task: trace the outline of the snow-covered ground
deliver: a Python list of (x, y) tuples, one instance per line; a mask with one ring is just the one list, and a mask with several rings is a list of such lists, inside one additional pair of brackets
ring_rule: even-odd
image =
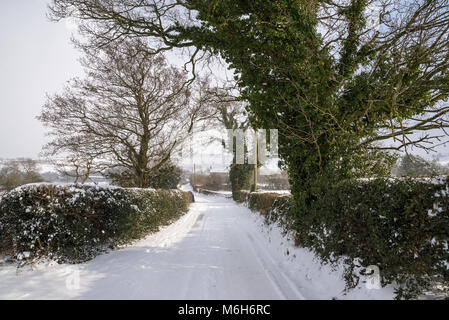
[(196, 202), (192, 204), (190, 212), (173, 224), (156, 233), (125, 248), (102, 255), (89, 262), (78, 265), (59, 265), (51, 263), (41, 263), (32, 267), (17, 269), (14, 265), (2, 264), (0, 258), (0, 299), (333, 299), (391, 299), (394, 295), (391, 286), (378, 290), (365, 288), (364, 284), (345, 294), (341, 268), (333, 271), (329, 266), (321, 266), (312, 253), (305, 249), (295, 247), (291, 241), (284, 237), (276, 226), (265, 226), (260, 216), (224, 197), (195, 194)]
[(257, 190), (257, 193), (273, 193), (287, 195), (291, 194), (291, 191), (289, 190)]

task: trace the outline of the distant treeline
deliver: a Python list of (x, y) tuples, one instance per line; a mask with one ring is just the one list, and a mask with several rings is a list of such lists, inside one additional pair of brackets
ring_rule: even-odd
[(39, 182), (43, 182), (44, 179), (39, 172), (38, 166), (36, 161), (28, 158), (20, 158), (16, 159), (8, 160), (0, 167), (0, 192), (9, 191), (19, 186), (26, 184)]
[(392, 176), (408, 176), (415, 177), (426, 176), (445, 175), (449, 174), (449, 165), (444, 165), (435, 160), (426, 160), (419, 156), (409, 155), (405, 155), (400, 159), (392, 169)]
[[(210, 173), (196, 173), (195, 175), (191, 174), (191, 179), (192, 185), (206, 189), (214, 191), (231, 191), (231, 185), (228, 172), (212, 172)], [(265, 190), (289, 190), (290, 186), (287, 173), (283, 170), (281, 173), (273, 174), (258, 174), (258, 188)]]

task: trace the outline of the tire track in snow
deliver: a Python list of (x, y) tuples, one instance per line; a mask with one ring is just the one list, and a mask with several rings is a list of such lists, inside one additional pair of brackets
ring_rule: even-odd
[(291, 299), (306, 300), (305, 296), (301, 293), (291, 279), (278, 267), (276, 263), (267, 250), (256, 241), (254, 239), (250, 233), (246, 232), (246, 236), (251, 244), (251, 248), (265, 271), (268, 277), (272, 282), (276, 288), (281, 294), (285, 299)]
[[(266, 240), (261, 238), (261, 235), (257, 234), (258, 229), (250, 227), (251, 231), (255, 232), (254, 236), (260, 238), (256, 241), (246, 226), (245, 229), (238, 221), (238, 216), (232, 217), (235, 214), (230, 214), (232, 221), (222, 221), (222, 227), (225, 228), (231, 226), (232, 230), (219, 230), (232, 239), (234, 237), (233, 241), (230, 243), (234, 249), (251, 250), (248, 254), (256, 259), (258, 268), (264, 275), (280, 299), (294, 299), (305, 300), (304, 296), (290, 278), (282, 271), (266, 248), (259, 244), (259, 240)], [(198, 293), (200, 286), (202, 290), (201, 298), (209, 299), (214, 298), (213, 285), (216, 284), (216, 275), (212, 269), (208, 269), (196, 272), (190, 270), (187, 285), (187, 289), (184, 295), (187, 299), (192, 297), (192, 293)], [(201, 232), (195, 235), (196, 239), (195, 243), (199, 244), (198, 249), (209, 244), (211, 235), (210, 230), (204, 230), (208, 221), (209, 215), (214, 215), (215, 210), (223, 210), (217, 200), (223, 200), (216, 196), (212, 199), (203, 196), (199, 197), (196, 198), (208, 207), (203, 214), (199, 216), (192, 229), (198, 229), (201, 225)], [(224, 207), (235, 208), (241, 207), (234, 203), (230, 206), (228, 202)], [(198, 261), (201, 261), (201, 254), (197, 251)], [(237, 243), (241, 243), (238, 246), (232, 245), (238, 239)], [(224, 287), (219, 289), (227, 291), (230, 288)], [(236, 215), (246, 214), (245, 211)], [(223, 259), (227, 259), (226, 255)]]
[[(197, 217), (195, 222), (189, 231), (191, 233), (199, 230), (199, 234), (195, 235), (196, 239), (194, 243), (195, 245), (203, 240), (204, 231), (207, 218), (204, 213), (200, 213)], [(187, 280), (184, 285), (182, 296), (184, 300), (191, 299), (192, 295), (191, 294), (192, 288), (195, 288), (195, 282), (194, 278), (196, 269), (190, 267), (187, 276)], [(202, 202), (198, 202), (198, 203), (205, 204)], [(208, 208), (204, 211), (207, 212)]]

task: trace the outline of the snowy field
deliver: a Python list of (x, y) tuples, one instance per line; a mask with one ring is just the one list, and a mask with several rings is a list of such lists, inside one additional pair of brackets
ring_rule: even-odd
[(308, 250), (294, 247), (291, 241), (282, 236), (279, 228), (264, 226), (262, 219), (259, 215), (225, 197), (196, 195), (196, 203), (192, 203), (190, 212), (176, 222), (157, 233), (124, 248), (97, 257), (93, 260), (79, 265), (59, 265), (49, 262), (18, 269), (13, 265), (0, 261), (0, 299), (390, 299), (394, 296), (392, 287), (369, 291), (363, 284), (345, 294), (341, 268), (333, 271), (329, 266), (322, 266)]

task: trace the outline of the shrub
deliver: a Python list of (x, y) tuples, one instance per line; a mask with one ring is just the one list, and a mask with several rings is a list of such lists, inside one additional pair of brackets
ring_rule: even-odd
[(250, 193), (248, 196), (248, 207), (252, 210), (258, 211), (264, 216), (266, 216), (272, 208), (275, 200), (279, 195), (280, 194), (272, 193)]
[(128, 170), (116, 169), (114, 170), (107, 170), (104, 174), (105, 177), (110, 180), (113, 185), (119, 186), (125, 188), (129, 188), (136, 187), (135, 175), (130, 171)]
[[(270, 223), (277, 221), (283, 226), (285, 231), (294, 231), (297, 245), (312, 249), (324, 263), (346, 262), (345, 277), (348, 290), (358, 284), (361, 270), (371, 265), (379, 266), (383, 285), (395, 284), (397, 298), (416, 298), (437, 281), (445, 285), (449, 285), (449, 253), (448, 249), (449, 233), (449, 186), (446, 178), (438, 181), (410, 179), (374, 179), (365, 181), (349, 180), (329, 188), (325, 196), (313, 203), (309, 212), (293, 210), (293, 199), (287, 196), (274, 197), (270, 194), (249, 194), (248, 199), (248, 206), (257, 210), (262, 209), (265, 213), (266, 221)], [(271, 210), (267, 211), (268, 203), (272, 203)]]
[(169, 190), (106, 188), (83, 185), (69, 185), (65, 186), (47, 185), (27, 185), (14, 190), (6, 194), (0, 201), (0, 230), (3, 235), (3, 243), (8, 244), (9, 250), (16, 258), (27, 257), (27, 261), (43, 257), (47, 257), (59, 262), (77, 263), (89, 260), (99, 253), (109, 248), (128, 243), (158, 229), (159, 226), (166, 224), (186, 212), (188, 207), (189, 196), (180, 191)]
[(134, 204), (136, 211), (126, 220), (130, 225), (126, 228), (127, 232), (126, 236), (122, 237), (122, 241), (127, 242), (134, 239), (138, 239), (150, 233), (158, 231), (160, 226), (164, 226), (169, 224), (187, 212), (189, 203), (193, 202), (193, 195), (189, 192), (184, 192), (176, 190), (134, 189), (127, 190), (130, 197), (130, 202)]
[[(353, 271), (359, 266), (354, 262), (355, 258), (363, 268), (373, 264), (379, 266), (384, 284), (398, 282), (397, 298), (415, 298), (432, 283), (435, 277), (441, 277), (445, 281), (449, 281), (449, 275), (447, 271), (449, 230), (449, 210), (448, 186), (445, 179), (439, 183), (434, 183), (409, 179), (399, 180), (376, 179), (368, 181), (346, 181), (330, 189), (328, 193), (314, 205), (314, 210), (299, 223), (298, 237), (300, 241), (311, 247), (325, 260), (332, 260), (332, 255), (345, 255), (348, 266), (346, 277), (349, 288), (357, 285), (359, 278)], [(305, 231), (308, 235), (303, 237)]]
[(233, 192), (233, 198), (235, 201), (240, 203), (247, 202), (250, 192), (245, 190), (241, 190)]
[[(170, 163), (169, 163), (156, 170), (151, 171), (148, 176), (148, 182), (147, 186), (150, 188), (161, 189), (176, 189), (181, 181), (182, 169)], [(129, 170), (117, 169), (115, 170), (110, 170), (105, 173), (105, 176), (115, 185), (126, 188), (139, 187), (139, 183), (135, 173)]]
[(194, 194), (191, 192), (182, 192), (182, 196), (184, 197), (184, 201), (185, 201), (187, 205), (191, 203), (195, 202)]
[(178, 167), (172, 164), (168, 164), (156, 171), (150, 173), (149, 180), (149, 187), (153, 188), (168, 189), (176, 189), (181, 180), (182, 170)]
[(6, 231), (6, 230), (3, 229), (1, 223), (0, 226), (0, 254), (11, 255), (13, 254), (12, 249), (12, 240), (11, 238)]
[(292, 230), (294, 229), (291, 223), (292, 220), (290, 216), (291, 210), (293, 206), (293, 203), (291, 195), (278, 195), (274, 201), (271, 209), (268, 213), (265, 219), (267, 223), (273, 223), (277, 222), (285, 231)]
[(14, 252), (18, 254), (29, 252), (32, 258), (43, 256), (47, 256), (62, 262), (69, 260), (75, 262), (80, 262), (90, 259), (105, 246), (113, 243), (112, 238), (119, 236), (121, 226), (120, 220), (132, 211), (126, 192), (122, 189), (103, 189), (85, 186), (60, 187), (53, 185), (29, 185), (14, 190), (4, 196), (0, 202), (1, 222), (5, 231), (10, 234), (12, 240)]

